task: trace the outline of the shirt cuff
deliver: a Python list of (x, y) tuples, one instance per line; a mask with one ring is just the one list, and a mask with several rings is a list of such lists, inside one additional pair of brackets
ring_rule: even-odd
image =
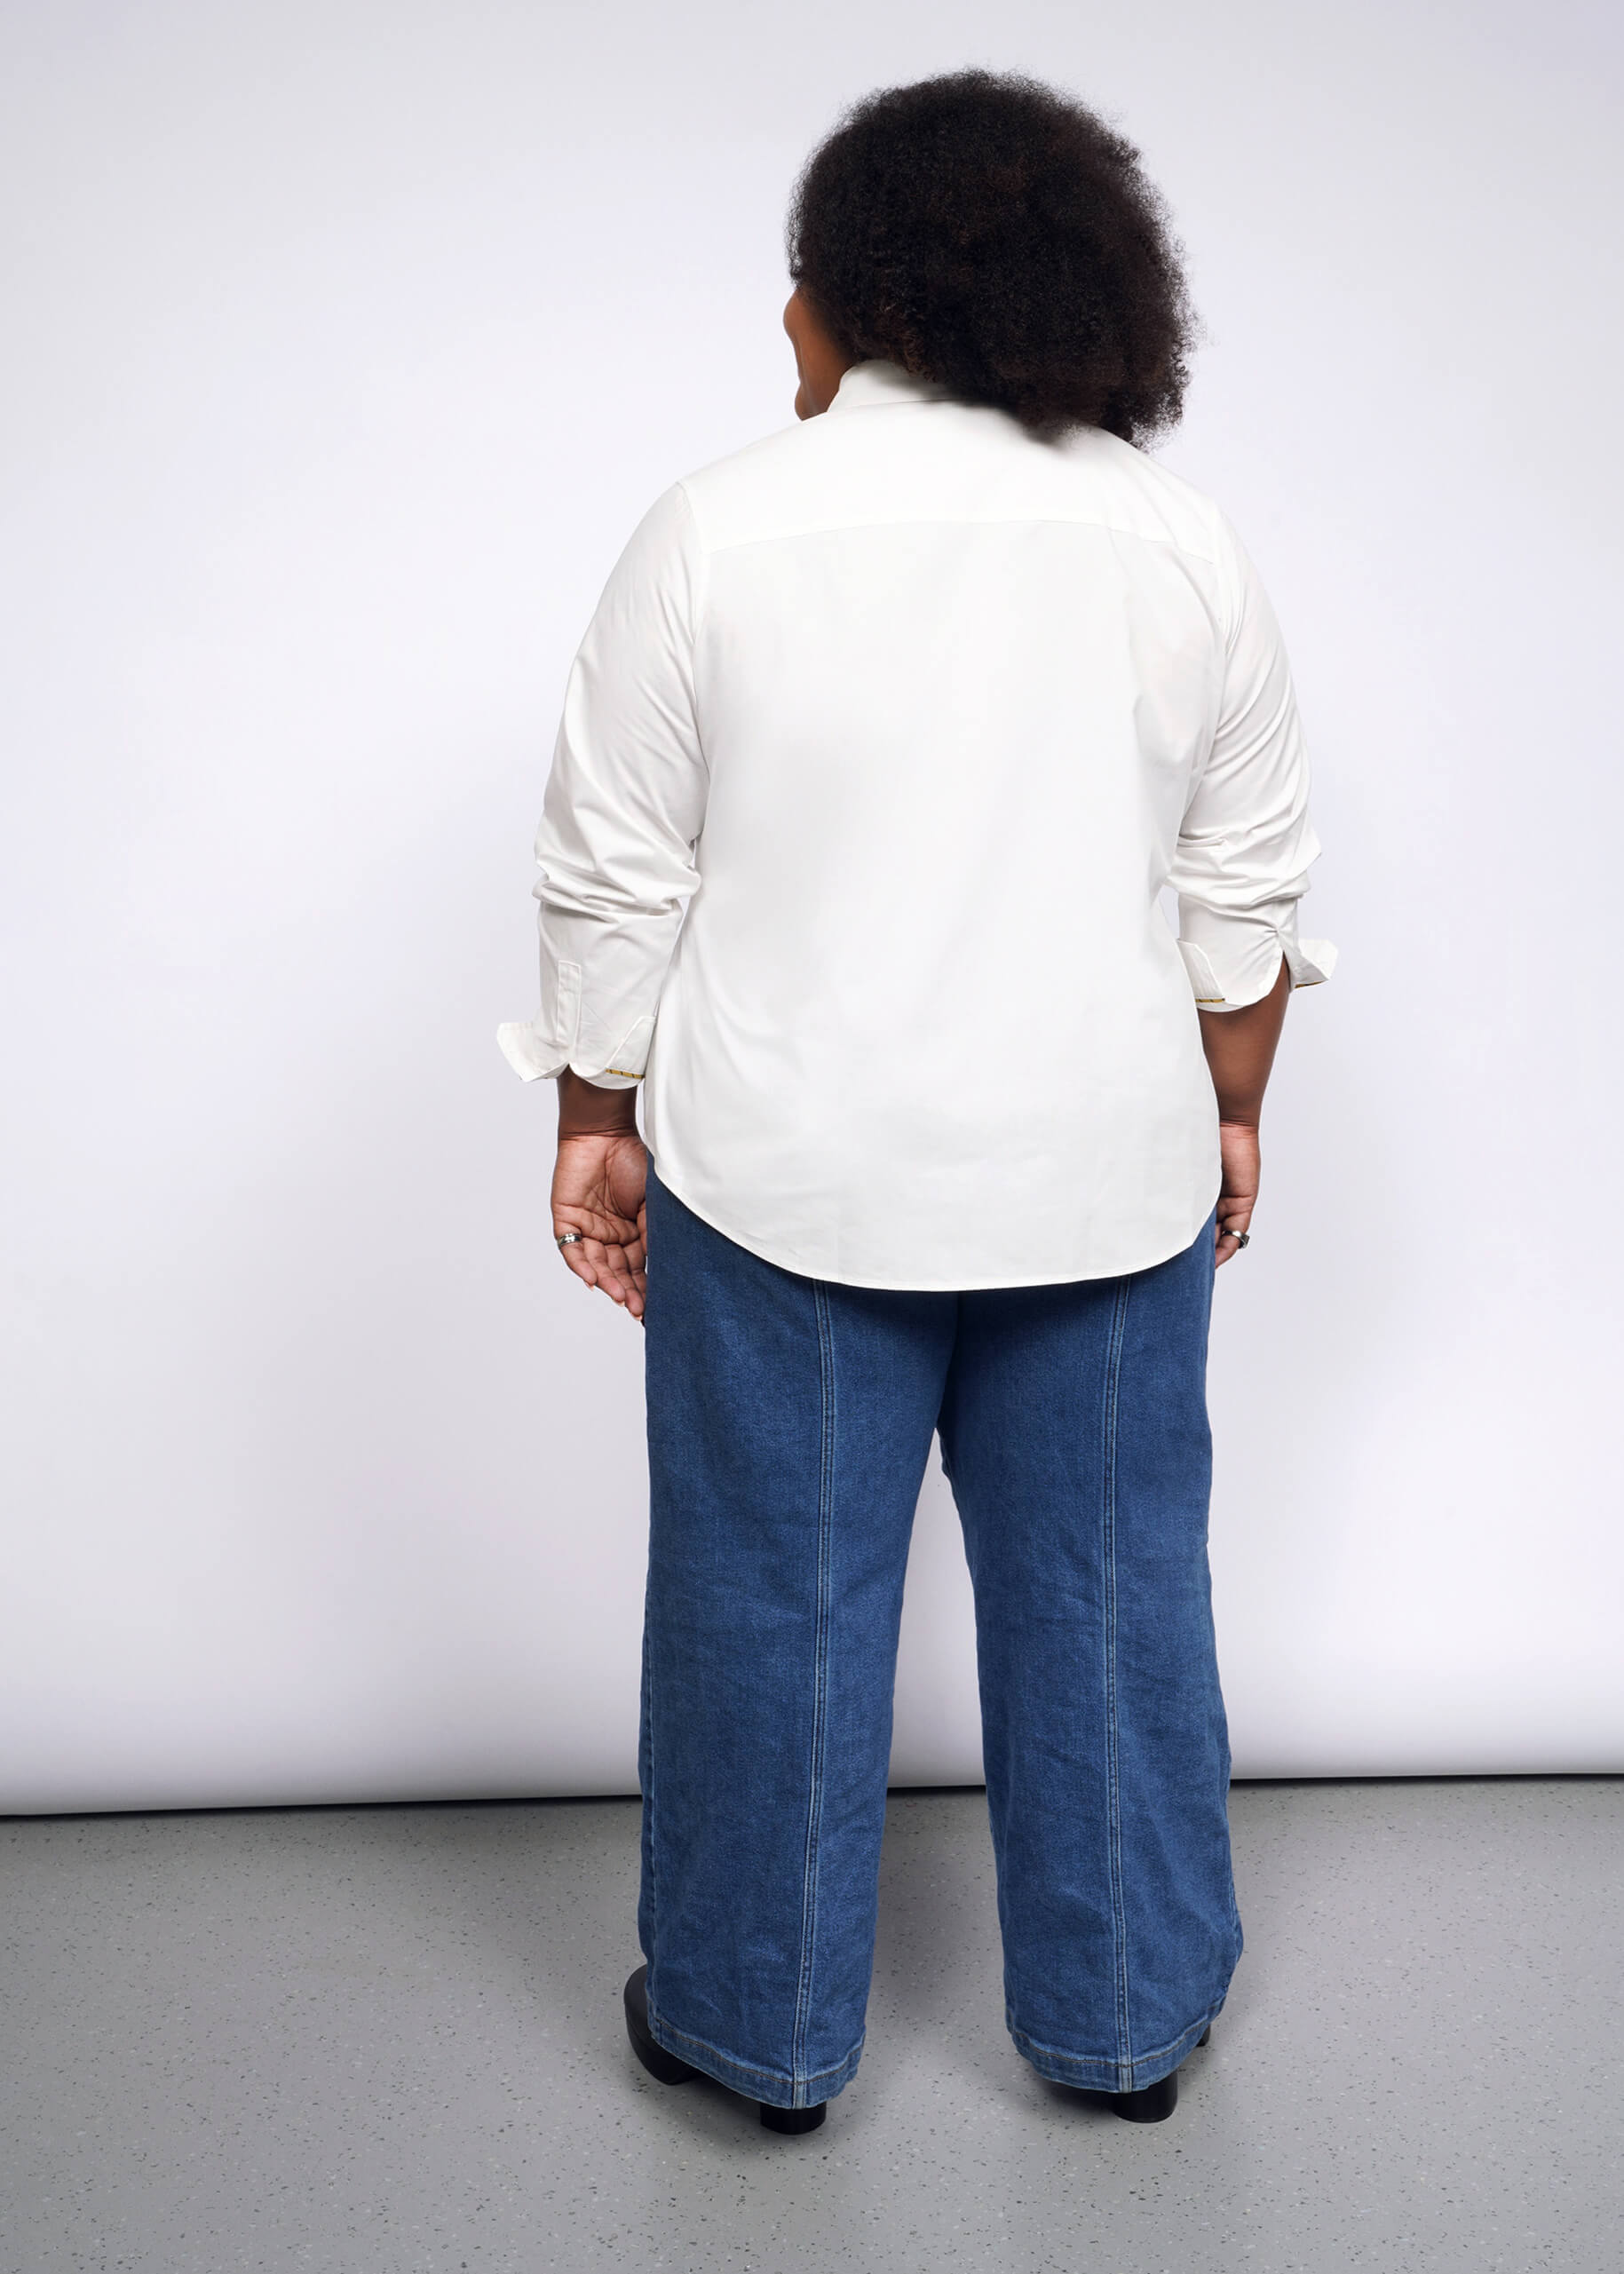
[(1293, 988), (1322, 983), (1332, 976), (1338, 953), (1333, 942), (1320, 939), (1298, 939), (1295, 900), (1274, 910), (1240, 915), (1217, 913), (1187, 902), (1181, 904), (1181, 933), (1178, 945), (1199, 1009), (1221, 1012), (1241, 1009), (1263, 999), (1275, 985), (1284, 955)]
[(654, 1027), (654, 1019), (646, 1017), (638, 1020), (603, 1063), (597, 1063), (578, 1048), (572, 1053), (561, 1051), (543, 1039), (535, 1022), (506, 1022), (497, 1028), (496, 1042), (511, 1066), (526, 1082), (555, 1077), (567, 1067), (594, 1086), (609, 1089), (634, 1088), (643, 1078)]

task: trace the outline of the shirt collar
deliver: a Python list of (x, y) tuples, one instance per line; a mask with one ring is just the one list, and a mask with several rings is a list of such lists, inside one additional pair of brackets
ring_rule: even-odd
[(947, 389), (938, 384), (909, 374), (892, 362), (876, 360), (857, 363), (846, 370), (828, 407), (829, 411), (944, 400), (947, 398)]

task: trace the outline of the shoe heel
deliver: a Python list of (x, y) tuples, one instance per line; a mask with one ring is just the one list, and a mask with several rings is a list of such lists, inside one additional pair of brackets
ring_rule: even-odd
[(761, 2122), (765, 2128), (785, 2135), (801, 2135), (818, 2129), (825, 2121), (828, 2108), (826, 2103), (798, 2108), (789, 2108), (765, 2104), (760, 2104)]
[(1145, 2088), (1133, 2091), (1115, 2093), (1110, 2096), (1114, 2113), (1129, 2122), (1151, 2123), (1164, 2120), (1174, 2113), (1177, 2104), (1177, 2072), (1174, 2072)]

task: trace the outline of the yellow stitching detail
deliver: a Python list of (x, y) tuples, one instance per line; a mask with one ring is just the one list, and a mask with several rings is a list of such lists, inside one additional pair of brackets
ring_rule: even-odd
[(621, 1077), (635, 1081), (640, 1081), (645, 1078), (642, 1074), (632, 1074), (628, 1070), (607, 1066), (603, 1071)]

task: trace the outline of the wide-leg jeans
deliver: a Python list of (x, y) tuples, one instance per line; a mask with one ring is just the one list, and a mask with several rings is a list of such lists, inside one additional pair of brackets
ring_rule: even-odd
[(646, 1327), (651, 1517), (640, 1755), (644, 1808), (640, 1927), (652, 2033), (668, 2049), (744, 2095), (795, 2108), (831, 2098), (857, 2070), (871, 1976), (899, 1618), (911, 1525), (934, 1430), (959, 1509), (974, 1590), (986, 1775), (996, 1865), (1008, 2025), (1018, 2048), (1044, 2078), (1079, 2088), (1135, 2090), (1177, 2068), (1220, 2008), (1241, 1946), (1227, 1842), (1228, 1742), (1214, 1649), (1207, 1550), (1210, 1444), (1204, 1390), (1214, 1229), (1168, 1262), (1119, 1279), (956, 1293), (875, 1290), (803, 1278), (757, 1257), (698, 1218), (650, 1172)]

